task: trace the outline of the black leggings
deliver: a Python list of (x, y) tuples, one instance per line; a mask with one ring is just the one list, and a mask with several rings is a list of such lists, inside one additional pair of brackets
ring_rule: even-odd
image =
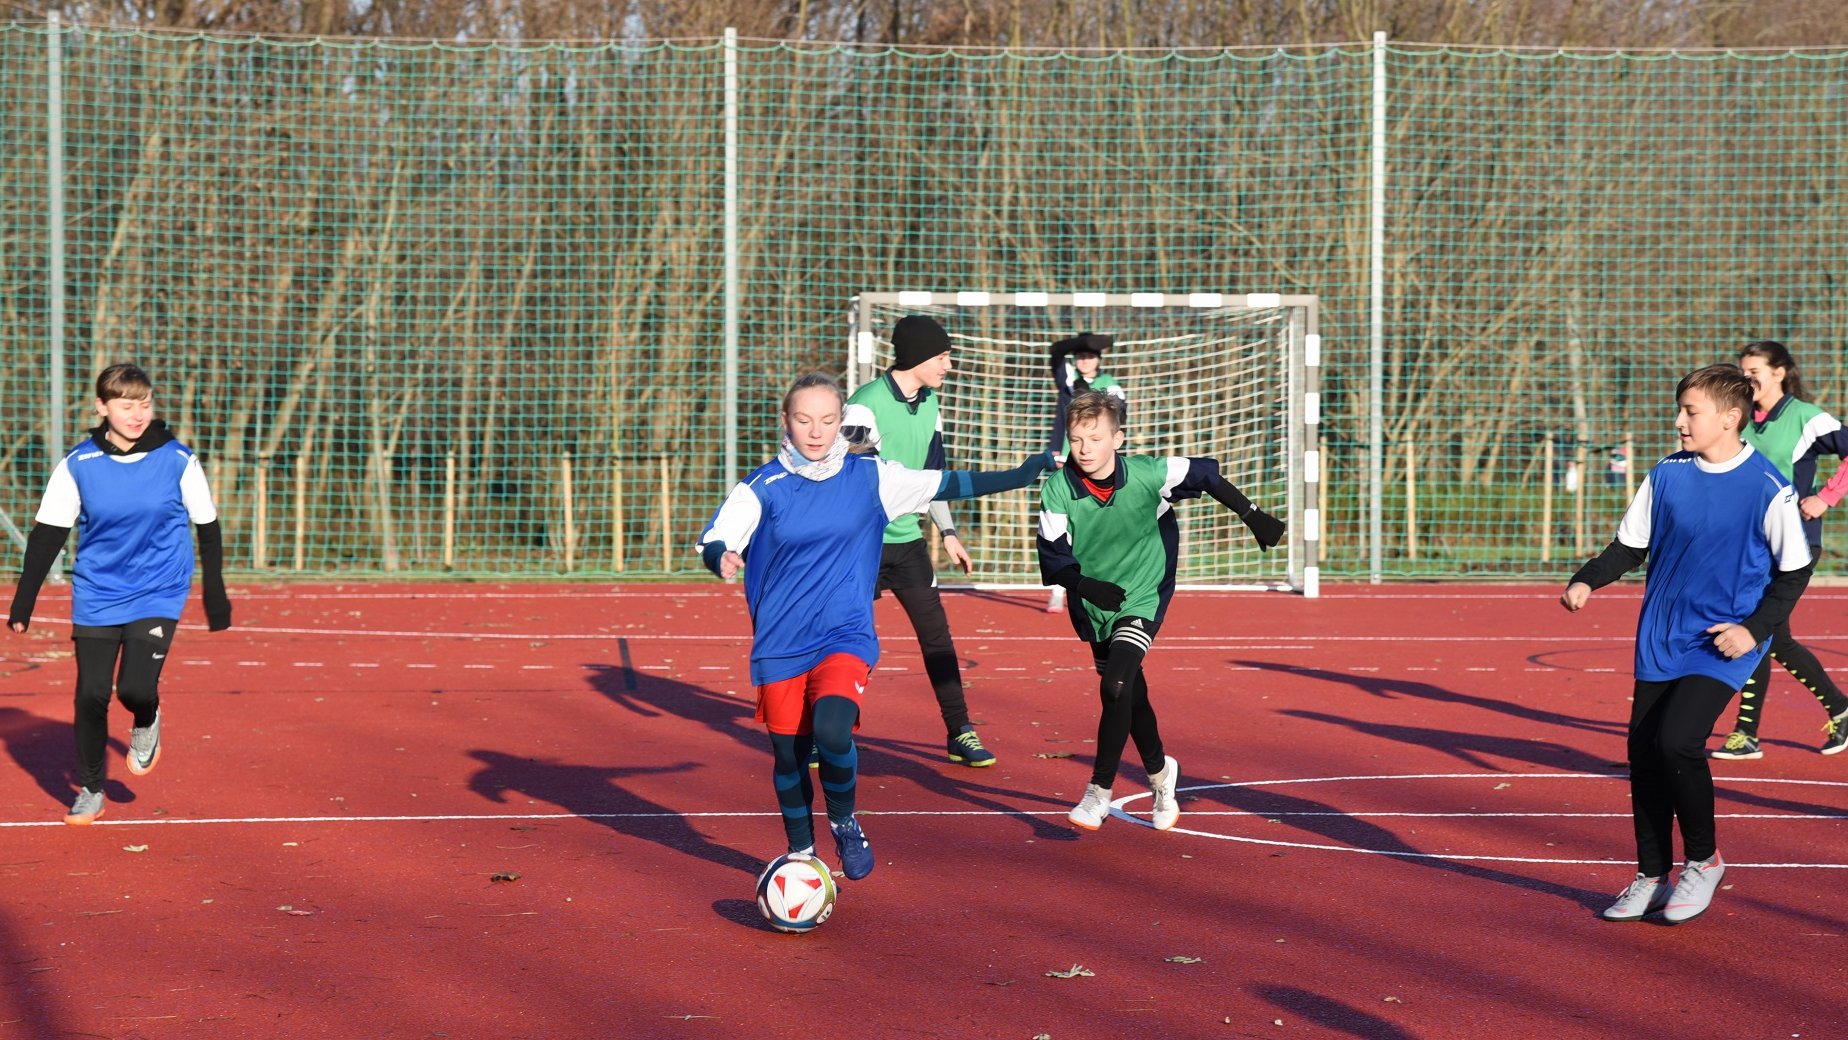
[(939, 591), (935, 586), (925, 586), (890, 589), (908, 615), (917, 637), (927, 675), (934, 691), (947, 732), (953, 735), (970, 723), (958, 658)]
[(73, 637), (77, 674), (74, 721), (79, 785), (91, 792), (102, 790), (108, 731), (108, 715), (112, 694), (133, 714), (135, 727), (152, 726), (159, 706), (158, 682), (177, 622), (174, 618), (148, 618), (122, 626), (74, 626)]
[(1672, 864), (1672, 830), (1678, 819), (1686, 860), (1703, 861), (1716, 852), (1714, 792), (1705, 744), (1734, 692), (1725, 682), (1707, 676), (1691, 675), (1664, 682), (1636, 681), (1628, 739), (1632, 807), (1640, 873), (1650, 877), (1666, 876)]
[(1133, 738), (1146, 771), (1153, 774), (1165, 767), (1165, 754), (1142, 665), (1158, 625), (1144, 618), (1120, 618), (1108, 643), (1091, 643), (1095, 667), (1100, 677), (1101, 712), (1097, 734), (1095, 762), (1091, 783), (1106, 789), (1112, 789), (1127, 742)]
[(1815, 695), (1829, 716), (1836, 717), (1848, 710), (1848, 699), (1831, 679), (1814, 654), (1792, 637), (1788, 618), (1773, 629), (1770, 651), (1760, 662), (1751, 679), (1743, 690), (1734, 729), (1753, 737), (1757, 736), (1771, 676), (1771, 666), (1773, 659)]

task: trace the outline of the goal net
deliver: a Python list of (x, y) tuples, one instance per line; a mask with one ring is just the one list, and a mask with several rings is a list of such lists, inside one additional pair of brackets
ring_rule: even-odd
[[(1285, 542), (1261, 553), (1238, 518), (1209, 499), (1177, 505), (1181, 544), (1178, 580), (1183, 587), (1270, 587), (1316, 594), (1318, 536), (1317, 376), (1320, 350), (1316, 296), (1300, 295), (918, 292), (864, 292), (854, 299), (847, 376), (851, 389), (881, 377), (891, 363), (890, 330), (905, 314), (927, 313), (942, 323), (954, 344), (954, 369), (944, 386), (941, 411), (947, 455), (953, 468), (1007, 468), (1047, 445), (1058, 397), (1048, 364), (1052, 342), (1087, 331), (1115, 337), (1100, 367), (1124, 386), (1128, 401), (1125, 452), (1212, 457), (1255, 503), (1288, 523)], [(1036, 545), (1039, 492), (1034, 488), (950, 504), (958, 533), (975, 563), (974, 581), (985, 587), (1039, 586)]]

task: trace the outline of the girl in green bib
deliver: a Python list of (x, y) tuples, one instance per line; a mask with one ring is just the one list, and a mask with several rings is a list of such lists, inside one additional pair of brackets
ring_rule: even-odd
[[(1823, 455), (1848, 457), (1848, 434), (1837, 419), (1807, 400), (1796, 360), (1782, 343), (1764, 339), (1747, 345), (1739, 353), (1741, 368), (1752, 384), (1754, 414), (1743, 430), (1744, 440), (1765, 456), (1795, 488), (1812, 556), (1821, 557), (1821, 516), (1848, 494), (1848, 466), (1837, 466), (1834, 475), (1818, 490), (1816, 484), (1817, 459)], [(1828, 714), (1821, 753), (1829, 756), (1848, 748), (1848, 701), (1810, 650), (1793, 639), (1788, 619), (1773, 630), (1771, 648), (1744, 689), (1733, 730), (1712, 756), (1723, 759), (1759, 759), (1762, 755), (1758, 734), (1773, 658), (1818, 698)]]

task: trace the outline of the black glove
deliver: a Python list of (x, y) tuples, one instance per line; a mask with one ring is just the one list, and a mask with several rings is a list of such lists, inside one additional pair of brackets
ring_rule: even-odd
[(1262, 550), (1267, 551), (1280, 541), (1285, 531), (1285, 524), (1262, 510), (1254, 507), (1241, 518)]
[(1112, 583), (1088, 577), (1081, 577), (1074, 589), (1077, 595), (1106, 611), (1115, 611), (1121, 608), (1125, 597), (1124, 588)]
[(216, 603), (207, 603), (205, 609), (209, 631), (223, 631), (232, 627), (232, 607), (228, 600)]

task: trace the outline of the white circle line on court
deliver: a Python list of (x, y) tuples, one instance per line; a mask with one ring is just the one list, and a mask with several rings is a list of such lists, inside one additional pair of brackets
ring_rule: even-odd
[[(1373, 855), (1412, 860), (1579, 865), (1633, 865), (1635, 860), (1585, 859), (1482, 855), (1478, 854), (1381, 849), (1257, 838), (1176, 827), (1170, 833), (1262, 846)], [(1195, 785), (1176, 789), (1177, 793), (1232, 788), (1248, 788), (1319, 783), (1441, 779), (1476, 779), (1521, 780), (1582, 779), (1627, 780), (1627, 775), (1614, 773), (1486, 773), (1401, 774), (1358, 776), (1290, 778)], [(1752, 863), (1728, 861), (1729, 868), (1848, 870), (1848, 863)], [(1776, 778), (1727, 777), (1728, 782), (1848, 787), (1848, 781), (1823, 781)], [(1112, 814), (1152, 831), (1151, 821), (1132, 815), (1124, 808), (1128, 803), (1151, 797), (1146, 791), (1115, 799), (1112, 803)], [(1285, 814), (1229, 813), (1222, 815), (1269, 819)], [(1356, 818), (1353, 814), (1332, 813), (1328, 815)], [(1526, 814), (1491, 814), (1517, 817)], [(1624, 818), (1630, 814), (1608, 814)], [(1789, 818), (1806, 818), (1792, 814)]]

